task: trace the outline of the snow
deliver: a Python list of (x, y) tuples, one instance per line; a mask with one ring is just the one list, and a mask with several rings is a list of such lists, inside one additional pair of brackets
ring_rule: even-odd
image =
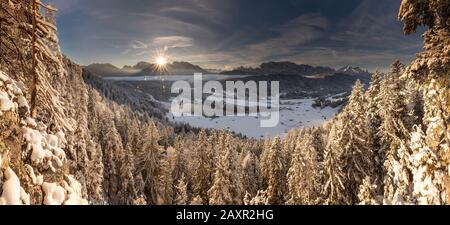
[(42, 184), (42, 188), (45, 194), (44, 200), (44, 204), (49, 205), (60, 205), (64, 202), (65, 196), (65, 189), (62, 187), (54, 183), (49, 183), (45, 182)]
[(20, 108), (27, 108), (25, 109), (29, 110), (29, 106), (25, 97), (24, 96), (20, 96), (19, 98), (18, 96), (18, 104)]
[(25, 165), (25, 167), (27, 171), (27, 172), (32, 180), (32, 183), (35, 185), (42, 185), (43, 181), (43, 177), (40, 173), (37, 177), (34, 171), (33, 167), (32, 167), (29, 165)]
[[(40, 163), (44, 161), (44, 159), (49, 158), (56, 162), (57, 166), (60, 167), (63, 165), (63, 161), (66, 160), (66, 155), (64, 151), (61, 147), (66, 141), (63, 133), (59, 132), (56, 134), (48, 134), (45, 132), (46, 126), (42, 124), (36, 125), (36, 122), (32, 118), (27, 118), (27, 123), (34, 127), (38, 127), (39, 131), (28, 127), (22, 127), (23, 137), (28, 143), (28, 149), (32, 149), (31, 159), (33, 162)], [(57, 171), (49, 160), (48, 165), (53, 171)]]
[(68, 193), (67, 197), (69, 198), (64, 202), (64, 205), (87, 205), (88, 201), (87, 200), (82, 198), (82, 191), (81, 193), (82, 188), (81, 184), (70, 175), (67, 177), (69, 183), (65, 182), (63, 184), (64, 188)]
[[(193, 82), (194, 76), (192, 75), (163, 75), (161, 76), (155, 75), (153, 76), (134, 76), (112, 77), (106, 77), (103, 79), (118, 81), (161, 81), (159, 80), (168, 81), (184, 81)], [(204, 82), (212, 80), (224, 80), (236, 78), (243, 78), (249, 76), (247, 75), (231, 75), (211, 74), (203, 74), (203, 80)]]
[(10, 81), (10, 78), (2, 71), (0, 71), (0, 80), (4, 82), (4, 83), (8, 83), (6, 82)]
[[(253, 138), (272, 137), (287, 134), (288, 130), (295, 128), (318, 126), (322, 124), (325, 121), (334, 117), (334, 115), (338, 113), (338, 108), (325, 107), (323, 109), (311, 107), (315, 99), (311, 98), (307, 99), (280, 100), (280, 121), (276, 127), (266, 128), (260, 128), (260, 121), (267, 118), (259, 116), (225, 116), (212, 118), (202, 117), (195, 117), (190, 114), (185, 114), (181, 117), (173, 117), (173, 114), (169, 112), (166, 117), (173, 122), (186, 123), (194, 127), (224, 129), (230, 130)], [(168, 102), (167, 105), (171, 105)]]
[(26, 124), (31, 127), (37, 127), (37, 122), (36, 124), (35, 120), (30, 117), (27, 117), (26, 120)]
[(0, 111), (6, 112), (7, 111), (13, 111), (15, 109), (15, 105), (14, 102), (11, 101), (7, 93), (0, 91)]
[(7, 88), (10, 92), (11, 93), (17, 96), (22, 96), (23, 94), (22, 90), (17, 84), (17, 82), (13, 82), (15, 83), (11, 83), (6, 86)]
[(22, 128), (23, 134), (23, 136), (28, 143), (28, 149), (32, 149), (31, 160), (35, 162), (41, 162), (45, 158), (51, 157), (53, 155), (52, 152), (43, 148), (43, 137), (39, 131), (30, 128), (24, 127)]
[(59, 145), (59, 139), (56, 135), (48, 134), (46, 138), (47, 139), (47, 143), (49, 148), (54, 154), (57, 157), (61, 160), (65, 160), (66, 156), (64, 151), (60, 148), (58, 147)]
[(6, 180), (3, 184), (3, 190), (2, 195), (0, 198), (0, 205), (16, 205), (29, 204), (29, 195), (21, 188), (19, 179), (12, 169), (10, 167), (6, 168), (4, 172), (4, 176)]

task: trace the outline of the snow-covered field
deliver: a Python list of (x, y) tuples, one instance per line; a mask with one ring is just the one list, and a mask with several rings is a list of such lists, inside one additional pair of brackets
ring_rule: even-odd
[(314, 108), (311, 106), (315, 99), (297, 99), (293, 100), (280, 100), (280, 120), (277, 126), (269, 128), (261, 128), (260, 123), (261, 117), (237, 116), (227, 116), (212, 118), (190, 116), (187, 114), (181, 117), (175, 117), (170, 113), (166, 114), (170, 121), (176, 122), (187, 123), (194, 127), (207, 128), (225, 129), (251, 137), (256, 138), (282, 136), (286, 134), (289, 130), (294, 128), (309, 127), (320, 125), (325, 121), (333, 117), (338, 112), (338, 108), (327, 107), (323, 109), (318, 108)]
[[(156, 76), (138, 76), (110, 77), (106, 77), (104, 78), (108, 80), (119, 81), (158, 81), (162, 80), (167, 81), (177, 81), (181, 80), (191, 82), (193, 82), (194, 76), (192, 75), (160, 75)], [(231, 75), (211, 74), (203, 74), (203, 79), (204, 81), (215, 80), (226, 80), (232, 78), (240, 78), (248, 76), (246, 75)]]
[[(277, 126), (269, 128), (261, 128), (260, 124), (261, 120), (266, 119), (260, 116), (239, 116), (205, 117), (197, 117), (190, 114), (191, 107), (187, 105), (183, 108), (189, 110), (183, 113), (183, 117), (174, 117), (172, 113), (167, 113), (167, 118), (173, 122), (186, 123), (194, 127), (205, 128), (225, 129), (251, 137), (256, 138), (283, 136), (291, 129), (296, 128), (317, 126), (322, 124), (326, 120), (331, 119), (338, 112), (339, 108), (335, 108), (327, 107), (322, 109), (311, 107), (315, 99), (303, 99), (280, 100), (280, 119)], [(106, 79), (118, 81), (120, 80), (131, 81), (157, 81), (161, 80), (170, 81), (177, 81), (181, 80), (193, 82), (193, 75), (166, 75), (164, 76), (128, 77), (110, 77)], [(226, 80), (232, 78), (246, 77), (243, 75), (224, 75), (206, 74), (202, 76), (204, 82), (211, 80)], [(227, 105), (234, 104), (245, 106), (246, 102), (239, 101), (235, 102), (227, 94), (224, 100)], [(170, 110), (171, 102), (160, 102)], [(254, 107), (258, 104), (250, 102), (247, 106)], [(330, 96), (328, 99), (332, 100)]]

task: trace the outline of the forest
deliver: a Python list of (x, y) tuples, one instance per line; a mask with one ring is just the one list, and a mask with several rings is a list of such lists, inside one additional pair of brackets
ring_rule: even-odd
[(393, 62), (388, 72), (375, 72), (367, 89), (357, 80), (346, 105), (335, 118), (318, 127), (291, 130), (286, 137), (250, 139), (222, 130), (193, 128), (187, 125), (170, 123), (164, 117), (163, 111), (157, 103), (137, 98), (98, 77), (86, 73), (82, 68), (63, 55), (59, 46), (55, 16), (57, 9), (38, 0), (1, 0), (0, 21), (0, 204), (15, 204), (172, 205), (338, 205), (346, 204), (389, 205), (429, 204), (437, 205), (450, 203), (450, 0), (402, 0), (398, 17), (404, 24), (405, 35), (416, 32), (420, 26), (426, 28), (423, 38), (423, 49), (408, 66), (398, 61)]

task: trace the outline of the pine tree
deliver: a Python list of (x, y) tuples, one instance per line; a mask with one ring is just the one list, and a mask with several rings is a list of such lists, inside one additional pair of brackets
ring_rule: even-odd
[(216, 205), (238, 204), (242, 204), (243, 196), (242, 184), (240, 180), (240, 174), (239, 161), (237, 157), (235, 149), (232, 148), (231, 137), (228, 133), (222, 132), (220, 136), (220, 141), (217, 154), (218, 159), (216, 169), (214, 176), (214, 181), (212, 186), (208, 192), (209, 200), (209, 204)]
[(342, 151), (339, 159), (342, 164), (342, 171), (346, 176), (343, 181), (348, 194), (349, 200), (352, 204), (358, 202), (357, 194), (363, 179), (367, 176), (374, 176), (374, 167), (373, 162), (374, 154), (372, 149), (368, 148), (367, 141), (368, 134), (367, 133), (365, 117), (366, 112), (365, 107), (364, 89), (359, 79), (355, 84), (347, 105), (338, 117), (338, 128), (335, 142), (336, 148)]
[(330, 131), (327, 146), (325, 150), (324, 161), (324, 177), (325, 183), (323, 187), (322, 193), (324, 200), (324, 204), (350, 204), (350, 200), (348, 194), (344, 185), (345, 177), (340, 160), (339, 159), (340, 152), (338, 152), (339, 148), (335, 147), (339, 144), (337, 142), (338, 140), (337, 125), (333, 125)]
[(187, 163), (188, 162), (187, 155), (184, 150), (184, 148), (182, 144), (181, 144), (179, 140), (178, 139), (175, 143), (176, 147), (168, 147), (167, 152), (168, 156), (168, 160), (170, 167), (172, 178), (172, 180), (176, 181), (181, 179), (182, 176), (185, 176), (186, 181), (189, 181), (189, 171)]
[(86, 179), (88, 195), (90, 197), (89, 202), (93, 204), (103, 204), (105, 200), (104, 199), (103, 194), (104, 172), (103, 157), (101, 149), (92, 141), (90, 141), (87, 146), (87, 150), (90, 154), (90, 160), (86, 169)]
[(292, 156), (291, 166), (287, 174), (288, 187), (289, 191), (289, 200), (286, 202), (289, 204), (306, 204), (306, 199), (307, 197), (305, 193), (305, 183), (308, 182), (307, 177), (307, 171), (306, 156), (304, 155), (305, 147), (302, 143), (303, 143), (305, 138), (299, 138), (293, 153)]
[(160, 146), (158, 142), (160, 138), (156, 126), (153, 122), (150, 122), (144, 129), (142, 138), (144, 142), (142, 146), (139, 150), (136, 161), (137, 172), (142, 174), (143, 179), (145, 184), (144, 188), (147, 202), (150, 204), (154, 204), (158, 203), (158, 190), (157, 186), (158, 182), (158, 174), (160, 159), (160, 155), (163, 150), (162, 146)]
[(259, 187), (260, 180), (261, 180), (259, 167), (258, 162), (255, 156), (252, 151), (248, 151), (242, 162), (243, 177), (242, 178), (243, 187), (246, 192), (252, 196), (256, 195), (257, 192)]
[(174, 204), (179, 205), (187, 205), (189, 201), (188, 202), (187, 185), (185, 181), (185, 177), (184, 174), (183, 174), (178, 182), (178, 183), (176, 186), (176, 192)]
[(360, 205), (378, 205), (380, 204), (379, 200), (381, 196), (377, 196), (378, 188), (377, 184), (373, 184), (370, 177), (366, 177), (360, 187), (358, 195)]
[(410, 157), (411, 165), (410, 165), (413, 176), (414, 190), (414, 196), (417, 200), (418, 204), (423, 204), (427, 205), (432, 204), (442, 204), (440, 194), (438, 187), (439, 184), (435, 183), (438, 179), (435, 179), (443, 175), (439, 169), (440, 165), (439, 164), (437, 155), (426, 145), (425, 140), (425, 136), (420, 126), (415, 126), (415, 131), (411, 134), (411, 138), (410, 147), (412, 152)]
[(384, 155), (383, 149), (381, 147), (381, 138), (379, 132), (380, 127), (382, 122), (381, 111), (380, 113), (382, 99), (381, 92), (381, 87), (382, 79), (381, 74), (378, 70), (373, 74), (371, 83), (366, 94), (367, 103), (366, 124), (368, 148), (373, 150), (374, 156), (374, 177), (372, 177), (374, 183), (376, 183), (379, 188), (382, 184), (382, 181), (384, 173), (383, 169)]
[(280, 138), (276, 137), (272, 142), (271, 146), (266, 150), (268, 151), (267, 158), (268, 162), (271, 162), (266, 166), (269, 168), (266, 168), (268, 176), (267, 181), (268, 185), (267, 192), (268, 200), (268, 204), (275, 205), (280, 205), (285, 203), (286, 183), (286, 177), (284, 168), (285, 164), (284, 158), (282, 154), (282, 147)]
[(118, 193), (120, 185), (119, 175), (120, 169), (120, 165), (119, 161), (117, 157), (122, 155), (123, 148), (120, 136), (115, 128), (111, 115), (105, 114), (101, 121), (100, 130), (102, 130), (103, 134), (100, 138), (100, 144), (102, 148), (104, 170), (104, 182), (103, 186), (106, 191), (107, 195), (105, 198), (106, 201), (111, 204), (118, 204), (119, 198)]
[(139, 198), (138, 192), (136, 189), (134, 178), (134, 172), (135, 168), (134, 163), (134, 159), (130, 145), (129, 143), (125, 148), (125, 154), (121, 156), (120, 179), (120, 189), (118, 193), (119, 197), (119, 204), (124, 204), (129, 205), (133, 204), (135, 200)]
[(405, 101), (406, 97), (405, 92), (405, 82), (400, 78), (404, 72), (404, 67), (397, 59), (391, 66), (391, 71), (386, 76), (382, 83), (381, 92), (382, 90), (382, 123), (379, 132), (381, 136), (382, 146), (382, 150), (385, 157), (384, 166), (385, 176), (383, 180), (385, 204), (406, 204), (412, 202), (411, 193), (408, 187), (411, 180), (411, 175), (407, 168), (407, 160), (409, 152), (407, 141), (409, 138), (409, 131), (411, 124), (408, 124), (409, 119), (407, 105)]
[(157, 204), (164, 205), (168, 205), (172, 204), (173, 200), (173, 182), (169, 162), (168, 164), (167, 156), (165, 152), (161, 152), (159, 158), (157, 172), (157, 200), (158, 198)]
[(208, 195), (208, 191), (211, 185), (210, 178), (212, 173), (212, 169), (210, 166), (211, 158), (208, 158), (212, 155), (208, 151), (207, 141), (207, 137), (205, 131), (201, 130), (198, 135), (198, 139), (196, 147), (194, 152), (194, 156), (193, 160), (195, 173), (193, 173), (192, 181), (193, 185), (193, 196), (200, 196), (202, 199), (204, 204), (207, 204), (209, 202)]
[(404, 30), (405, 34), (410, 34), (416, 32), (417, 28), (422, 25), (428, 28), (423, 36), (424, 40), (424, 51), (418, 54), (406, 71), (405, 76), (420, 84), (423, 89), (424, 103), (424, 115), (423, 122), (426, 127), (425, 136), (426, 145), (438, 156), (437, 165), (442, 165), (434, 172), (444, 175), (438, 178), (435, 178), (434, 183), (439, 183), (438, 189), (441, 194), (441, 202), (448, 204), (450, 203), (450, 174), (446, 168), (450, 163), (449, 149), (450, 143), (450, 106), (450, 89), (449, 91), (450, 79), (448, 72), (450, 69), (450, 51), (448, 51), (450, 44), (450, 27), (448, 20), (450, 14), (449, 10), (450, 2), (446, 0), (426, 1), (403, 1), (400, 8), (399, 14), (399, 18), (404, 24)]

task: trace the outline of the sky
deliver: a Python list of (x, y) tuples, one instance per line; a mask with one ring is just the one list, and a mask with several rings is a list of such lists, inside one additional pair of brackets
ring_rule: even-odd
[(420, 33), (405, 37), (402, 31), (402, 23), (398, 21), (397, 16), (400, 1), (396, 0), (205, 0), (46, 0), (58, 8), (57, 19), (60, 42), (63, 53), (84, 66), (93, 63), (111, 63), (119, 67), (126, 65), (133, 65), (140, 61), (153, 61), (157, 52), (164, 51), (171, 61), (186, 61), (207, 68), (229, 69), (239, 66), (256, 66), (263, 62), (272, 61), (290, 61), (301, 64), (328, 66), (336, 68), (347, 65), (358, 66), (371, 70), (387, 68), (397, 58), (407, 64), (421, 50), (422, 42)]

